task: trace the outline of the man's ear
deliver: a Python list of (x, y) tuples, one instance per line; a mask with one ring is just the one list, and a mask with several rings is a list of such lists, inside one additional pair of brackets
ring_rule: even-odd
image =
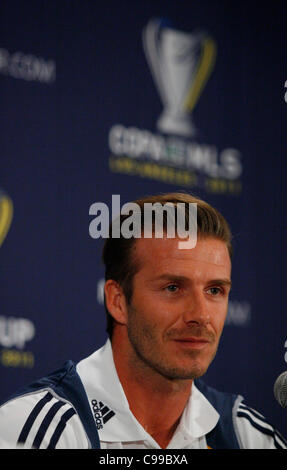
[(110, 279), (106, 281), (104, 289), (106, 306), (109, 312), (113, 316), (114, 320), (121, 324), (126, 324), (127, 320), (127, 309), (125, 296), (121, 287), (115, 280)]

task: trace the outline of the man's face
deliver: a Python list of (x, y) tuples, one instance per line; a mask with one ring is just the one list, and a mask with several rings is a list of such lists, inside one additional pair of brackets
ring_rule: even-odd
[(228, 306), (228, 297), (230, 289), (231, 264), (228, 250), (225, 243), (214, 238), (198, 239), (196, 247), (192, 249), (178, 249), (178, 238), (147, 239), (143, 238), (136, 241), (135, 257), (140, 262), (140, 268), (133, 280), (133, 295), (129, 306), (126, 325), (130, 344), (138, 359), (147, 366), (166, 377), (175, 379), (193, 379), (204, 374), (215, 355), (226, 317)]

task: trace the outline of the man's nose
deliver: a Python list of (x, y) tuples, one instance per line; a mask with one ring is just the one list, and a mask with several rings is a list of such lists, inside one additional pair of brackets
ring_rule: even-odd
[(194, 323), (200, 325), (205, 325), (210, 323), (210, 316), (207, 303), (204, 292), (194, 291), (187, 300), (184, 311), (183, 317), (184, 323)]

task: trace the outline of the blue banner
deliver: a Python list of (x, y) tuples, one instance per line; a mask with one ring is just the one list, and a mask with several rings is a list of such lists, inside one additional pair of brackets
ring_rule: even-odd
[(287, 75), (286, 6), (284, 2), (257, 4), (253, 2), (229, 2), (224, 0), (135, 2), (80, 0), (43, 1), (2, 0), (0, 37), (1, 143), (0, 170), (0, 348), (1, 400), (29, 381), (58, 367), (67, 359), (79, 360), (101, 346), (106, 338), (103, 299), (104, 270), (101, 260), (102, 239), (92, 238), (89, 229), (92, 219), (90, 209), (94, 202), (104, 202), (112, 211), (112, 195), (120, 195), (122, 204), (144, 195), (172, 191), (188, 191), (205, 199), (221, 211), (229, 221), (234, 237), (233, 284), (226, 324), (217, 356), (204, 378), (209, 384), (225, 391), (240, 393), (250, 405), (266, 416), (283, 434), (287, 435), (287, 417), (274, 399), (273, 384), (279, 374), (285, 370), (287, 359), (287, 331), (285, 315), (286, 248), (287, 222), (286, 161)]

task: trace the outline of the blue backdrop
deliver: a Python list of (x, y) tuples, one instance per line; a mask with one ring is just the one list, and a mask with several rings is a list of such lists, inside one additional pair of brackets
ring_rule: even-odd
[(286, 4), (280, 1), (261, 4), (220, 0), (182, 1), (138, 1), (52, 0), (2, 0), (0, 7), (0, 258), (0, 399), (4, 400), (15, 389), (56, 368), (69, 358), (77, 361), (102, 345), (105, 340), (105, 317), (102, 299), (103, 267), (101, 263), (102, 240), (90, 237), (90, 206), (95, 202), (103, 202), (111, 208), (112, 195), (120, 195), (122, 204), (145, 194), (184, 190), (202, 197), (221, 210), (229, 221), (234, 235), (233, 285), (227, 321), (218, 354), (205, 377), (208, 383), (223, 390), (242, 393), (249, 405), (258, 409), (287, 436), (287, 416), (272, 397), (275, 378), (286, 368), (285, 353), (287, 336), (285, 302), (287, 252), (286, 245), (286, 149), (287, 77)]

